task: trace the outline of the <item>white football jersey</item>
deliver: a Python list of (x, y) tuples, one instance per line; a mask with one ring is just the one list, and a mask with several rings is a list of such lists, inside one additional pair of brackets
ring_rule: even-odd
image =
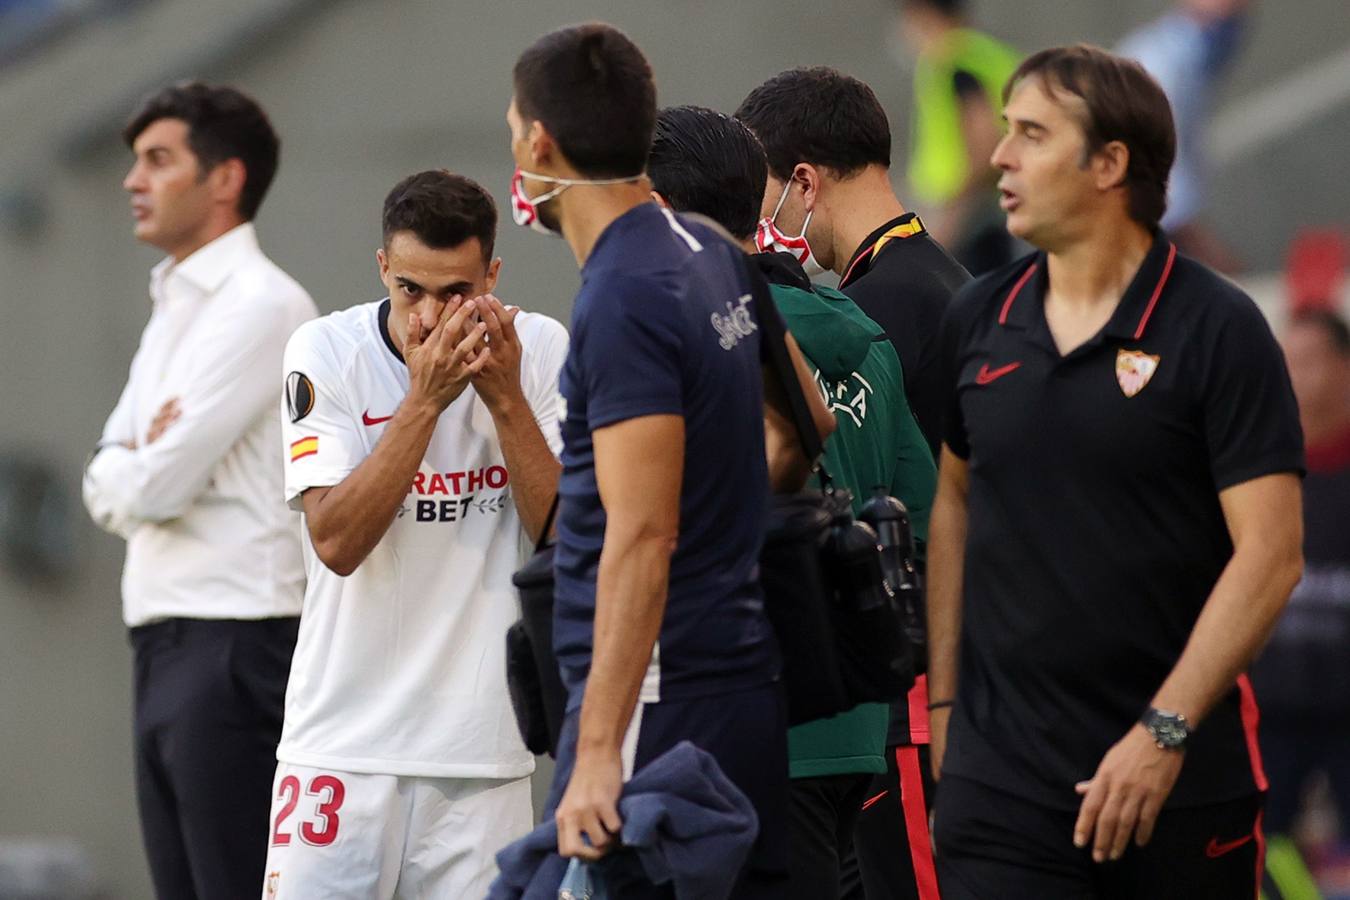
[[(307, 582), (299, 635), (286, 695), (284, 728), (277, 755), (282, 762), (353, 772), (440, 777), (516, 778), (533, 771), (533, 759), (519, 736), (508, 695), (505, 674), (505, 633), (520, 613), (511, 577), (530, 549), (512, 500), (510, 480), (490, 413), (471, 385), (444, 411), (402, 507), (382, 540), (350, 576), (340, 577), (319, 561), (304, 527)], [(369, 456), (410, 386), (407, 369), (381, 322), (389, 310), (388, 300), (365, 304), (306, 323), (291, 338), (285, 352), (286, 402), (283, 408), (286, 500), (298, 510), (306, 488), (337, 485)], [(521, 312), (515, 322), (522, 346), (521, 378), (525, 394), (551, 450), (560, 453), (558, 377), (569, 343), (565, 327), (549, 317)]]

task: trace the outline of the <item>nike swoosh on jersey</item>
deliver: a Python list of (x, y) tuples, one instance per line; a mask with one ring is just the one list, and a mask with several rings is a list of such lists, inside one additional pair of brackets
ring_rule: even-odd
[(996, 369), (991, 370), (987, 364), (983, 364), (976, 376), (976, 385), (986, 385), (1016, 370), (1022, 365), (1021, 361), (1016, 361), (1008, 364)]
[(364, 425), (368, 426), (372, 426), (386, 422), (392, 419), (393, 415), (378, 417), (371, 417), (368, 410), (363, 412), (362, 420)]

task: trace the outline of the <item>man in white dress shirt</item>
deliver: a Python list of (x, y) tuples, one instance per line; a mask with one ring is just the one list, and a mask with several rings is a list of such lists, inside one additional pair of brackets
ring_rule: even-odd
[(283, 700), (305, 585), (297, 524), (282, 502), (278, 374), (290, 332), (318, 312), (306, 291), (261, 252), (251, 222), (276, 171), (279, 141), (262, 109), (235, 89), (193, 83), (170, 87), (148, 98), (123, 133), (136, 158), (126, 179), (138, 239), (167, 253), (151, 274), (152, 310), (127, 382), (86, 471), (83, 499), (97, 524), (128, 541), (121, 593), (134, 656), (134, 751), (141, 826), (156, 892), (162, 900), (235, 900), (255, 893), (264, 871), (269, 793), (282, 721)]

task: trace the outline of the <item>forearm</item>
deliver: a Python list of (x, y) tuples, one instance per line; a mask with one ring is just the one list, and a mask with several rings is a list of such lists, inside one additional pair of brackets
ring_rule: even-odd
[(164, 523), (183, 516), (209, 487), (217, 467), (239, 442), (257, 433), (265, 415), (274, 415), (266, 401), (249, 397), (214, 415), (211, 409), (194, 411), (169, 425), (160, 436), (153, 435), (142, 445), (120, 443), (104, 444), (85, 469), (86, 495), (112, 518), (126, 522)]
[[(766, 458), (771, 489), (777, 493), (791, 493), (802, 489), (816, 460), (807, 458), (784, 386), (773, 368), (765, 367), (763, 371)], [(822, 444), (837, 429), (837, 422), (822, 397), (811, 370), (792, 335), (788, 333), (785, 338), (797, 385), (803, 395), (811, 422)]]
[(82, 500), (93, 521), (102, 529), (127, 540), (142, 520), (131, 514), (129, 499), (124, 496), (124, 492), (116, 490), (117, 485), (109, 477), (111, 469), (93, 465), (97, 458), (114, 446), (124, 451), (132, 452), (127, 448), (116, 445), (101, 445), (90, 458), (82, 477)]
[[(179, 350), (190, 363), (190, 373), (182, 379), (182, 392), (163, 405), (148, 426), (133, 427), (121, 400), (104, 432), (103, 449), (94, 457), (87, 470), (90, 487), (112, 516), (120, 520), (158, 523), (180, 518), (195, 504), (211, 482), (216, 469), (241, 440), (247, 440), (275, 416), (279, 397), (276, 373), (287, 337), (284, 326), (253, 313), (234, 309), (223, 321), (212, 320), (191, 347)], [(178, 411), (166, 422), (160, 420), (170, 405)]]
[(512, 494), (522, 525), (531, 540), (538, 541), (558, 487), (561, 465), (554, 456), (523, 394), (517, 402), (491, 410), (512, 488)]
[(607, 533), (597, 578), (592, 663), (583, 698), (577, 754), (618, 752), (634, 709), (660, 628), (667, 598), (670, 559), (674, 543), (667, 538), (658, 536), (616, 541)]
[(409, 398), (401, 403), (370, 456), (337, 485), (325, 492), (316, 504), (306, 504), (308, 529), (317, 554), (329, 568), (341, 575), (350, 574), (369, 554), (383, 537), (406, 498), (408, 490), (425, 454), (439, 417), (439, 410), (432, 404)]
[[(127, 539), (140, 521), (128, 515), (127, 502), (119, 493), (109, 488), (109, 469), (93, 466), (98, 457), (112, 447), (133, 450), (136, 443), (136, 434), (130, 411), (133, 389), (130, 377), (106, 423), (97, 444), (86, 463), (82, 479), (82, 499), (93, 520), (100, 528)], [(133, 361), (131, 372), (133, 379), (137, 364)]]
[(148, 493), (145, 489), (148, 475), (141, 451), (121, 444), (109, 444), (101, 447), (93, 457), (85, 471), (83, 490), (87, 507), (104, 528), (108, 522), (132, 523), (163, 520), (173, 516), (161, 514), (169, 511), (147, 508)]
[(959, 654), (959, 640), (962, 618), (962, 584), (968, 520), (966, 498), (955, 486), (940, 478), (929, 526), (927, 604), (929, 661), (928, 668), (928, 688), (930, 697), (936, 702), (952, 700), (956, 694)]
[(204, 428), (199, 422), (177, 424), (171, 433), (157, 442), (138, 446), (127, 443), (103, 443), (85, 469), (84, 493), (91, 512), (96, 508), (107, 518), (125, 523), (130, 527), (143, 522), (158, 523), (174, 520), (185, 513), (208, 486), (211, 474), (229, 448), (235, 444), (247, 429)]
[(823, 398), (820, 387), (816, 382), (812, 369), (791, 333), (786, 333), (785, 338), (789, 356), (792, 362), (799, 387), (804, 397), (811, 420), (822, 443), (838, 428), (836, 418)]
[(1301, 573), (1302, 559), (1297, 550), (1282, 552), (1253, 540), (1248, 546), (1237, 549), (1221, 575), (1203, 609), (1181, 657), (1152, 702), (1158, 708), (1181, 713), (1194, 728), (1230, 689), (1264, 644)]
[(796, 431), (791, 422), (785, 419), (771, 407), (766, 407), (765, 420), (765, 444), (767, 468), (771, 491), (775, 493), (793, 493), (799, 491), (805, 486), (810, 474), (810, 466), (802, 449)]

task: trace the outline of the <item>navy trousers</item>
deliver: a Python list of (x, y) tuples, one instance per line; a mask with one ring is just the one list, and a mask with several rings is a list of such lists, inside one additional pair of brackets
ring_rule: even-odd
[(282, 722), (286, 684), (298, 630), (298, 617), (251, 621), (172, 619), (130, 629), (134, 659), (134, 749), (138, 802), (142, 832), (156, 895), (162, 900), (238, 900), (261, 895), (268, 842), (270, 795)]

